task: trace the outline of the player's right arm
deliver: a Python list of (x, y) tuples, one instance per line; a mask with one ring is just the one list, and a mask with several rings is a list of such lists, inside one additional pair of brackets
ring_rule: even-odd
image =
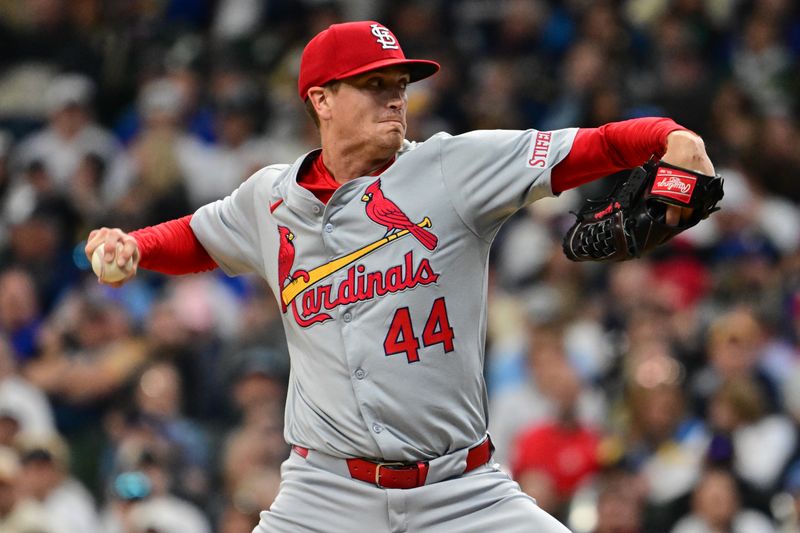
[(210, 270), (218, 266), (199, 242), (190, 225), (192, 214), (187, 216), (127, 233), (118, 228), (102, 228), (94, 230), (90, 233), (85, 248), (86, 257), (90, 260), (96, 248), (104, 247), (104, 261), (110, 261), (114, 258), (115, 250), (120, 249), (115, 259), (120, 268), (130, 259), (133, 265), (128, 276), (120, 282), (106, 284), (116, 287), (121, 286), (135, 276), (139, 266), (158, 272), (175, 275), (194, 273)]
[(193, 214), (128, 233), (116, 228), (101, 228), (90, 233), (85, 250), (90, 260), (97, 246), (104, 246), (105, 259), (111, 261), (118, 246), (122, 248), (116, 259), (118, 265), (124, 265), (129, 259), (133, 259), (133, 267), (128, 277), (119, 282), (107, 284), (117, 287), (132, 279), (139, 267), (170, 275), (178, 275), (207, 271), (219, 266), (229, 275), (262, 270), (262, 263), (257, 221), (262, 204), (256, 190), (257, 185), (272, 167), (266, 167), (249, 178), (227, 197), (201, 207)]

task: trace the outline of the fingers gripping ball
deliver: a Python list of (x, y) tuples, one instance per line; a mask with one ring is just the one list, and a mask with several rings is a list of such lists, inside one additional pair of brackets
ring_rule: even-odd
[[(133, 270), (133, 259), (129, 258), (126, 264), (121, 268), (117, 263), (117, 258), (116, 254), (110, 262), (104, 261), (104, 246), (102, 245), (96, 248), (93, 253), (91, 262), (93, 271), (102, 282), (113, 283), (121, 281), (127, 278)], [(117, 247), (117, 254), (118, 254), (122, 246), (120, 243)]]

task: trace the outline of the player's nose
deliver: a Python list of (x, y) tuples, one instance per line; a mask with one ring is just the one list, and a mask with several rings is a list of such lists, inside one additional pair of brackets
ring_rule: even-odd
[(407, 103), (407, 97), (405, 89), (397, 87), (399, 88), (394, 88), (389, 92), (388, 101), (388, 105), (391, 109), (400, 110), (404, 109)]

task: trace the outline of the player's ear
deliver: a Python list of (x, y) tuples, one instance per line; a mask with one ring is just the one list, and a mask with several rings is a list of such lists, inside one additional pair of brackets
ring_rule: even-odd
[(329, 100), (330, 93), (323, 87), (316, 86), (309, 89), (307, 96), (308, 100), (313, 107), (320, 120), (327, 120), (330, 116), (330, 98)]

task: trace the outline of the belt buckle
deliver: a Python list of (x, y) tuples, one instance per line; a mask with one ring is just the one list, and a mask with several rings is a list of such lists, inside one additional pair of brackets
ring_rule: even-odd
[(375, 478), (374, 482), (376, 486), (380, 488), (384, 488), (380, 482), (381, 473), (380, 472), (382, 467), (387, 467), (398, 466), (403, 467), (408, 465), (402, 462), (377, 462), (375, 472)]

